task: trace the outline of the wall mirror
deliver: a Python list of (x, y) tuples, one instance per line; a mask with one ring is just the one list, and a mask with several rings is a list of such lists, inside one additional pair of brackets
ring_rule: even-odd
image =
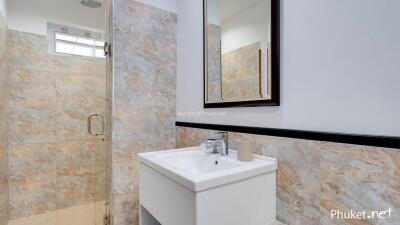
[(204, 108), (237, 107), (270, 106), (279, 106), (279, 0), (203, 0), (204, 7), (203, 11), (204, 17)]

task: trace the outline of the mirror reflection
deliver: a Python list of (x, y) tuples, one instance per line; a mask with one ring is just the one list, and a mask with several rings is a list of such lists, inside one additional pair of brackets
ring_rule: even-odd
[(266, 100), (271, 98), (271, 65), (271, 0), (205, 0), (205, 47), (205, 85), (205, 103), (233, 102), (240, 101)]

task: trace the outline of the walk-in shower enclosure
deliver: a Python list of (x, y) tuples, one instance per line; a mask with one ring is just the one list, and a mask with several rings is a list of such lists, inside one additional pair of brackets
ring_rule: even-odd
[(110, 116), (112, 104), (112, 58), (104, 54), (108, 52), (107, 44), (111, 39), (108, 27), (111, 22), (112, 2), (107, 0), (90, 1), (52, 0), (4, 0), (6, 7), (0, 14), (0, 225), (99, 225), (104, 223), (104, 215), (109, 214), (110, 153)]

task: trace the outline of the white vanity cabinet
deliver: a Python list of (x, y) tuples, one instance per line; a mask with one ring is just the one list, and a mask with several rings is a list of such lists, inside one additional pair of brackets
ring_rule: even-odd
[(199, 148), (191, 148), (160, 152), (139, 154), (140, 184), (140, 225), (267, 225), (275, 222), (276, 216), (276, 160), (271, 158), (256, 156), (253, 162), (240, 162), (236, 160), (235, 152), (231, 151), (229, 156), (220, 157), (202, 152)]

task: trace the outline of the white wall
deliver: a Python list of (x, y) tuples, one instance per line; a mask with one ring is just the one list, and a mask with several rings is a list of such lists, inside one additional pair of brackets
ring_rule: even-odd
[(207, 19), (208, 24), (212, 24), (215, 25), (220, 26), (221, 22), (220, 7), (220, 0), (209, 0), (207, 3)]
[(3, 18), (7, 19), (7, 9), (6, 0), (0, 0), (0, 13), (5, 17)]
[(177, 12), (177, 0), (137, 0), (135, 1), (141, 2), (145, 4), (150, 5), (163, 10), (175, 13)]
[(271, 1), (262, 0), (230, 18), (222, 22), (221, 29), (221, 50), (223, 54), (237, 49), (256, 42), (260, 41), (262, 49), (266, 49), (268, 46), (268, 35), (270, 15), (270, 11), (266, 3)]
[[(80, 4), (80, 0), (7, 0), (0, 0), (0, 10), (3, 2), (7, 1), (8, 15), (8, 25), (9, 29), (37, 34), (46, 35), (47, 33), (47, 22), (58, 23), (75, 27), (99, 32), (105, 30), (105, 12), (104, 10), (105, 0), (95, 0), (102, 3), (102, 7), (96, 9), (84, 7)], [(136, 0), (138, 1), (168, 11), (176, 13), (177, 11), (177, 0)]]
[[(221, 39), (222, 43), (221, 48), (223, 54), (237, 49), (244, 46), (260, 41), (263, 49), (267, 48), (267, 42), (269, 39), (270, 13), (270, 0), (260, 0), (257, 2), (253, 1), (251, 5), (246, 7), (240, 12), (230, 16), (231, 17), (225, 19), (221, 18), (224, 14), (231, 14), (231, 12), (224, 11), (224, 13), (219, 12), (222, 10), (226, 10), (228, 2), (217, 0), (209, 0), (207, 4), (207, 11), (208, 23), (219, 26), (221, 26)], [(234, 4), (239, 4), (236, 0)], [(221, 3), (223, 7), (221, 10)]]
[[(280, 107), (266, 107), (204, 110), (203, 104), (202, 28), (202, 0), (184, 0), (178, 2), (178, 67), (177, 112), (199, 112), (201, 116), (177, 116), (178, 121), (226, 124), (267, 127), (380, 135), (400, 136), (400, 27), (398, 23), (400, 19), (400, 1), (396, 0), (377, 1), (373, 0), (341, 0), (337, 1), (325, 0), (281, 0), (281, 93), (282, 103)], [(206, 112), (226, 112), (225, 116), (206, 116)]]
[(73, 26), (79, 28), (87, 29), (95, 31), (104, 31), (105, 19), (104, 0), (96, 0), (103, 3), (102, 7), (93, 9), (94, 8), (88, 8), (81, 5), (79, 0), (74, 1), (70, 0), (7, 0), (8, 18), (8, 25), (9, 29), (32, 33), (46, 35), (47, 33), (47, 22), (59, 23), (65, 25)]

